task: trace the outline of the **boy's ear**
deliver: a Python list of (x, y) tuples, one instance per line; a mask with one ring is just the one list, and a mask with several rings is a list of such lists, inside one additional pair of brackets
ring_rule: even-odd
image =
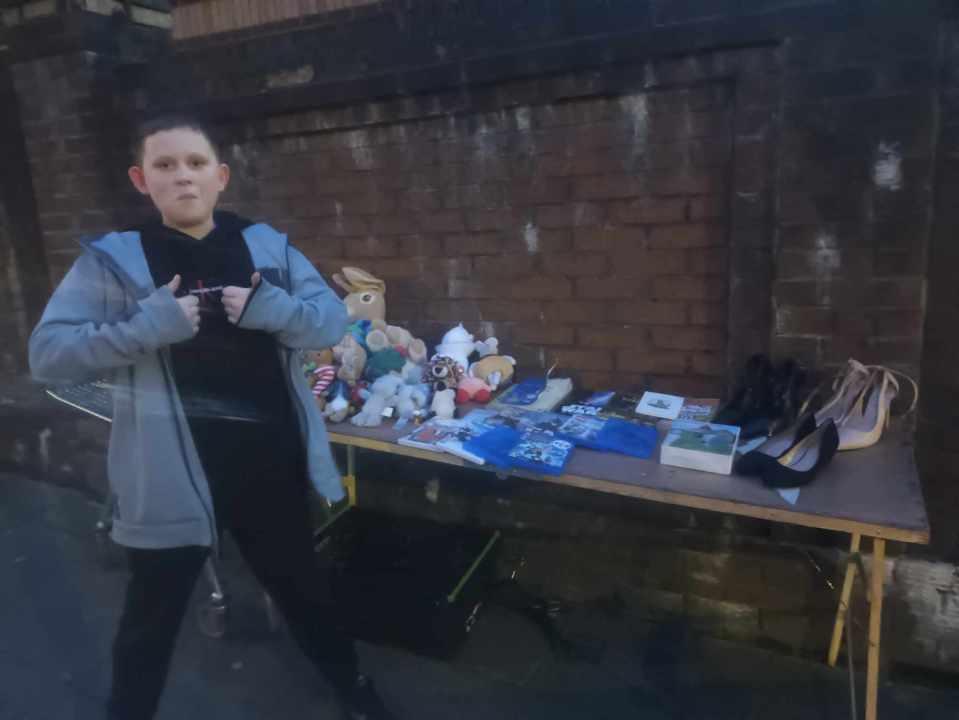
[(220, 186), (220, 190), (221, 192), (226, 189), (230, 179), (230, 167), (225, 163), (220, 163), (217, 169)]
[(145, 180), (145, 176), (142, 167), (135, 165), (128, 168), (128, 175), (133, 185), (140, 193), (145, 195), (149, 193)]

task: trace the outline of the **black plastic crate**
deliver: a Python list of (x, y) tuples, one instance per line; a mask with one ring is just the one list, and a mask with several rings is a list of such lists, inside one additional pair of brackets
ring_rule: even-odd
[(492, 580), (500, 532), (442, 524), (420, 518), (398, 517), (351, 507), (340, 514), (316, 533), (316, 546), (320, 563), (329, 571), (337, 615), (345, 630), (354, 636), (374, 643), (394, 645), (427, 655), (449, 657), (465, 642), (483, 604), (484, 595)]

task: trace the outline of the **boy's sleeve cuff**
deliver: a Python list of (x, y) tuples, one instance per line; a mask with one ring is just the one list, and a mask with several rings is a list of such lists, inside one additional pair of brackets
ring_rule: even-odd
[(292, 303), (292, 298), (284, 291), (261, 277), (260, 282), (248, 298), (246, 305), (237, 322), (237, 326), (246, 329), (262, 330), (272, 332), (282, 325), (278, 320), (285, 316), (285, 307)]

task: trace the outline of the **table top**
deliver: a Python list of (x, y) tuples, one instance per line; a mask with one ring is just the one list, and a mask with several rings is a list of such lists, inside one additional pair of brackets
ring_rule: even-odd
[[(662, 465), (658, 461), (658, 449), (652, 459), (645, 460), (622, 455), (576, 448), (562, 476), (550, 476), (510, 470), (511, 475), (641, 499), (780, 522), (912, 543), (929, 543), (929, 524), (914, 458), (912, 434), (895, 430), (885, 433), (878, 444), (870, 448), (839, 453), (812, 483), (803, 488), (796, 504), (791, 506), (775, 490), (765, 487), (758, 478), (715, 474)], [(399, 445), (395, 440), (411, 431), (411, 425), (398, 432), (389, 420), (377, 428), (360, 428), (348, 423), (327, 426), (331, 442), (459, 466), (465, 466), (496, 472), (502, 470), (489, 466), (477, 466), (452, 455)]]

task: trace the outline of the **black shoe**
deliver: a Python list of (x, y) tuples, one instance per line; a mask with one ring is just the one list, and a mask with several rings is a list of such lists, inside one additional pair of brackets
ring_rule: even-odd
[(346, 699), (345, 703), (346, 719), (351, 720), (398, 720), (397, 716), (388, 710), (377, 693), (371, 679), (363, 675), (359, 675), (353, 688)]
[(782, 432), (796, 423), (799, 415), (802, 393), (807, 377), (805, 369), (794, 359), (790, 358), (781, 363), (772, 374), (770, 392), (770, 416), (772, 420), (768, 434), (775, 435)]
[(827, 466), (834, 456), (839, 446), (839, 436), (834, 422), (829, 418), (814, 431), (807, 435), (773, 462), (766, 464), (761, 473), (764, 483), (770, 487), (783, 488), (801, 487), (811, 482), (822, 468)]
[(774, 463), (801, 440), (816, 430), (815, 416), (810, 412), (802, 418), (795, 424), (770, 437), (756, 448), (742, 455), (735, 461), (734, 468), (735, 473), (743, 475), (761, 475), (769, 463)]
[(728, 402), (721, 406), (712, 422), (741, 427), (740, 438), (746, 440), (768, 433), (771, 411), (771, 381), (774, 370), (767, 356), (757, 353), (749, 358), (742, 373), (738, 386)]

